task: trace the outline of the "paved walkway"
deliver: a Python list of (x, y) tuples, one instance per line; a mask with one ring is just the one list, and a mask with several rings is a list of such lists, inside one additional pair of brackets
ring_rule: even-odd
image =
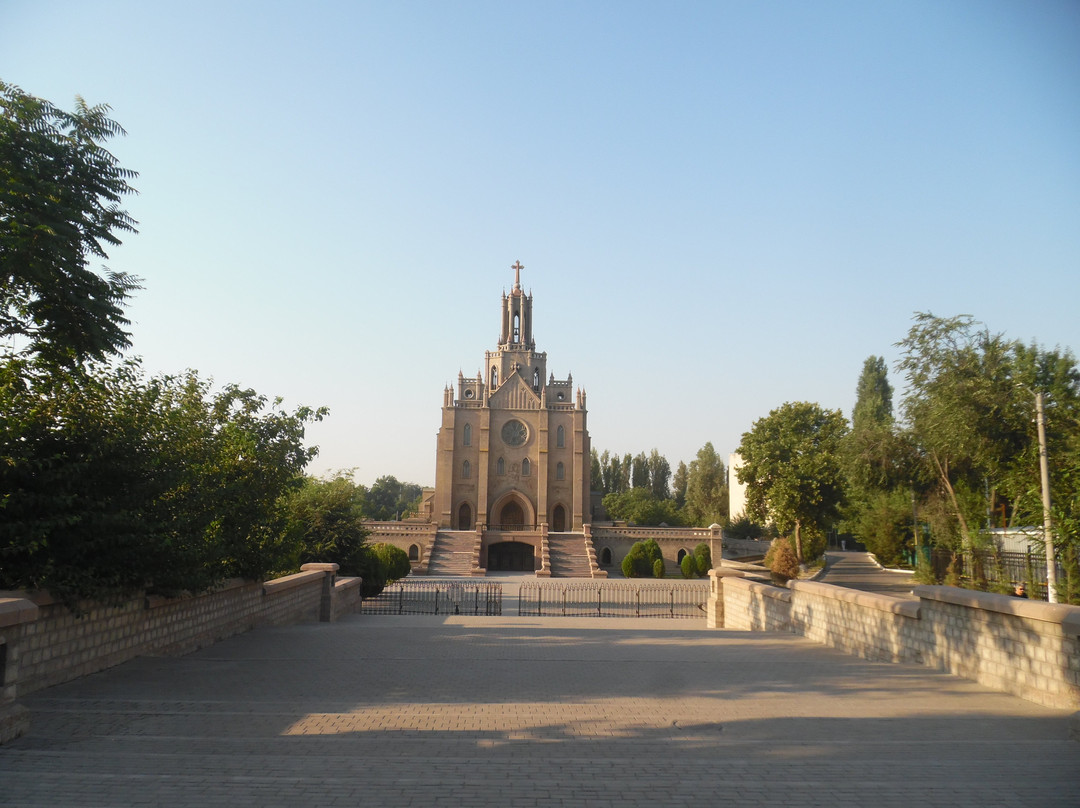
[(854, 551), (830, 551), (826, 555), (826, 570), (818, 580), (827, 583), (870, 592), (908, 598), (913, 598), (911, 590), (915, 584), (911, 573), (884, 570), (872, 561), (869, 553)]
[(182, 658), (145, 658), (26, 698), (33, 722), (30, 734), (0, 749), (0, 805), (5, 806), (438, 806), (919, 806), (1080, 806), (1080, 743), (1068, 740), (1069, 716), (925, 668), (862, 661), (788, 635), (708, 630), (698, 621), (354, 616), (336, 623), (259, 629)]

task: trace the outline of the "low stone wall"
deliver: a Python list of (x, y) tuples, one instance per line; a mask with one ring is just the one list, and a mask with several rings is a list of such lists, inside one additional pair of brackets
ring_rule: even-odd
[(862, 592), (822, 583), (793, 581), (785, 588), (750, 579), (744, 571), (720, 567), (711, 571), (707, 618), (709, 627), (790, 632), (867, 659), (921, 664), (949, 672), (1049, 707), (1080, 710), (1080, 608), (941, 586), (918, 586), (913, 589), (918, 601)]
[(261, 583), (234, 580), (212, 592), (177, 598), (147, 596), (112, 605), (83, 603), (77, 615), (45, 593), (0, 592), (0, 743), (25, 732), (27, 716), (14, 700), (18, 697), (120, 664), (139, 655), (183, 654), (261, 625), (285, 625), (308, 621), (331, 621), (359, 609), (361, 578), (336, 578), (337, 564), (306, 564), (300, 573)]

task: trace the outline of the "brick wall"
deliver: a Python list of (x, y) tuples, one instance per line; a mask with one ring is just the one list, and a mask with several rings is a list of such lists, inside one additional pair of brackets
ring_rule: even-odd
[(331, 621), (359, 609), (361, 578), (336, 578), (337, 564), (306, 564), (302, 572), (263, 583), (233, 581), (212, 592), (179, 598), (143, 597), (112, 605), (83, 603), (77, 615), (44, 593), (0, 593), (0, 743), (25, 731), (26, 713), (15, 704), (14, 698), (117, 665), (137, 656), (151, 654), (183, 654), (261, 625), (284, 625), (308, 621)]
[(743, 571), (720, 568), (710, 572), (710, 600), (707, 610), (709, 627), (790, 632), (867, 659), (921, 664), (972, 679), (982, 684), (1051, 707), (1080, 710), (1080, 607), (1052, 604), (942, 586), (915, 586), (917, 601), (866, 593), (822, 583), (792, 581), (786, 589), (748, 578)]

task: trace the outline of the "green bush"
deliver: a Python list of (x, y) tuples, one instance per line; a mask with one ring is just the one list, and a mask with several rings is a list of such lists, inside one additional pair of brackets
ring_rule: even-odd
[(654, 560), (652, 570), (653, 577), (660, 579), (664, 578), (666, 573), (663, 558)]
[(693, 555), (695, 559), (696, 571), (699, 576), (704, 577), (712, 569), (713, 565), (711, 554), (711, 550), (709, 544), (703, 542), (695, 547)]
[(654, 574), (655, 562), (659, 559), (662, 563), (662, 552), (655, 539), (649, 539), (643, 542), (636, 542), (622, 562), (623, 575), (628, 578), (639, 577), (648, 577)]
[(685, 579), (690, 579), (696, 576), (698, 573), (697, 559), (693, 555), (687, 554), (682, 559), (680, 563), (680, 568), (682, 575)]
[(386, 582), (389, 583), (406, 578), (411, 571), (411, 564), (405, 551), (393, 545), (382, 543), (376, 543), (372, 548), (374, 553), (383, 565), (384, 569)]

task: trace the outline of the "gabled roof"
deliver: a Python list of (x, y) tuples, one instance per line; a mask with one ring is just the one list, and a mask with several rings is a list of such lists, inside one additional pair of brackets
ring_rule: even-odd
[(541, 403), (540, 397), (515, 369), (494, 393), (489, 396), (488, 406), (493, 408), (508, 409), (529, 409), (536, 410), (540, 409)]

